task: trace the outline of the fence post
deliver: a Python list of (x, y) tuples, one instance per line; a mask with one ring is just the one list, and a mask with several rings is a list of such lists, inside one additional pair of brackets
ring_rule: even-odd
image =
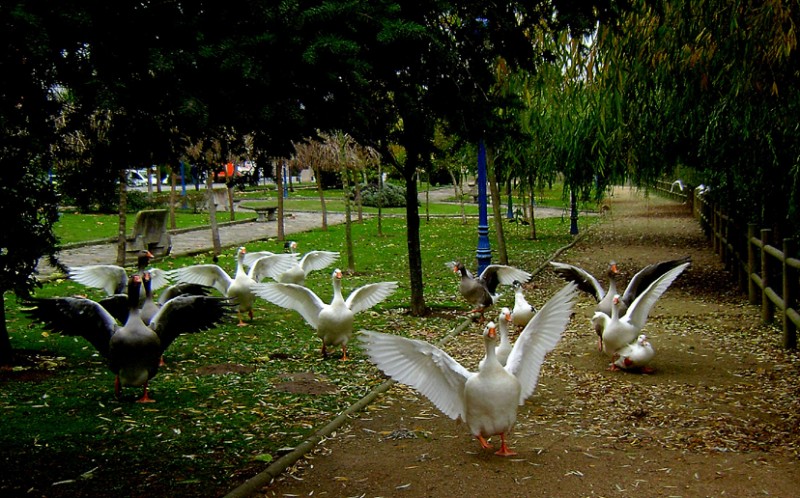
[(719, 256), (719, 248), (720, 244), (719, 237), (719, 213), (715, 206), (712, 211), (712, 248), (713, 252)]
[(761, 298), (762, 320), (765, 323), (771, 323), (774, 317), (774, 305), (767, 295), (767, 290), (770, 286), (771, 259), (766, 250), (766, 246), (770, 244), (772, 231), (771, 229), (761, 229), (761, 273), (762, 281)]
[(795, 325), (788, 315), (787, 309), (796, 309), (798, 292), (798, 281), (796, 273), (792, 267), (786, 263), (795, 253), (797, 245), (795, 239), (784, 239), (783, 244), (783, 294), (784, 308), (782, 317), (783, 323), (783, 344), (786, 349), (795, 349), (797, 345), (797, 330)]
[(753, 240), (756, 235), (757, 226), (753, 223), (749, 223), (747, 229), (747, 253), (748, 257), (747, 264), (747, 290), (749, 302), (754, 305), (758, 304), (757, 286), (751, 276), (756, 273), (756, 252)]

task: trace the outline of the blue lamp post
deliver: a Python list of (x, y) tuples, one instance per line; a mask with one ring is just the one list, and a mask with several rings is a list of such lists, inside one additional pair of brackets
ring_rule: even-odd
[(477, 273), (480, 274), (491, 262), (491, 250), (488, 235), (487, 196), (486, 189), (487, 177), (486, 152), (483, 140), (479, 141), (478, 166), (478, 176), (477, 180), (478, 190), (479, 223), (478, 224), (478, 244), (476, 253), (477, 261)]

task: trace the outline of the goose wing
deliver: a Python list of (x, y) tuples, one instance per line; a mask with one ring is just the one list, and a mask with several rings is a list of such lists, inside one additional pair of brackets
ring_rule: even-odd
[(297, 256), (293, 254), (274, 254), (261, 257), (255, 260), (250, 267), (248, 274), (255, 282), (259, 282), (265, 278), (273, 278), (294, 267), (297, 262)]
[(168, 272), (169, 278), (179, 283), (190, 283), (213, 287), (223, 295), (227, 295), (227, 291), (233, 281), (230, 275), (218, 265), (212, 264), (199, 264), (176, 269)]
[(599, 302), (605, 297), (606, 291), (597, 279), (591, 274), (582, 268), (564, 263), (551, 261), (550, 263), (553, 267), (556, 274), (565, 280), (576, 283), (579, 290), (587, 293), (591, 295)]
[(633, 302), (638, 295), (648, 287), (660, 276), (666, 272), (682, 264), (691, 262), (691, 256), (684, 256), (686, 257), (651, 264), (645, 267), (635, 274), (624, 291), (621, 299), (628, 307)]
[(125, 269), (120, 266), (103, 264), (101, 265), (91, 265), (76, 267), (69, 269), (68, 276), (70, 279), (88, 287), (104, 290), (107, 295), (122, 294), (126, 293), (127, 279), (127, 275)]
[(87, 298), (67, 297), (60, 297), (56, 298), (34, 298), (28, 303), (32, 308), (24, 310), (25, 314), (42, 322), (45, 328), (51, 331), (70, 336), (80, 336), (89, 341), (102, 356), (109, 358), (109, 341), (119, 326), (112, 315), (99, 304)]
[(248, 268), (252, 266), (254, 262), (263, 257), (270, 256), (274, 255), (275, 253), (268, 251), (257, 251), (253, 252), (248, 252), (244, 255), (243, 264)]
[(363, 330), (357, 335), (367, 355), (375, 365), (393, 379), (414, 388), (429, 399), (436, 407), (452, 419), (465, 418), (465, 406), (464, 387), (468, 379), (475, 374), (470, 372), (442, 350), (426, 342), (388, 334)]
[(223, 321), (232, 311), (233, 306), (230, 299), (216, 296), (194, 295), (185, 294), (173, 298), (167, 301), (150, 321), (150, 328), (160, 337), (162, 352), (182, 333), (194, 333), (212, 328)]
[(506, 363), (506, 370), (517, 378), (521, 387), (519, 402), (520, 406), (534, 391), (538, 382), (539, 373), (546, 354), (554, 349), (559, 340), (570, 318), (577, 290), (576, 284), (570, 283), (554, 294), (527, 324), (516, 341)]
[(159, 294), (158, 303), (162, 305), (168, 301), (178, 296), (186, 294), (191, 295), (210, 295), (212, 287), (198, 284), (186, 283), (178, 283), (168, 287)]
[(496, 290), (499, 285), (512, 285), (514, 281), (527, 282), (532, 277), (529, 272), (513, 267), (506, 265), (489, 265), (480, 273), (480, 279), (482, 279), (490, 293), (495, 294)]
[(315, 271), (326, 268), (335, 262), (339, 258), (340, 254), (339, 252), (324, 251), (311, 251), (303, 255), (299, 263), (300, 266), (307, 276), (311, 271)]
[(345, 302), (347, 306), (354, 314), (367, 309), (384, 300), (396, 290), (398, 286), (398, 282), (379, 282), (365, 285), (354, 290), (348, 297)]
[(317, 328), (319, 312), (327, 306), (315, 293), (306, 287), (294, 284), (287, 284), (272, 282), (255, 284), (250, 288), (254, 294), (278, 306), (296, 311), (301, 314), (308, 324), (315, 329)]
[(655, 279), (629, 306), (623, 319), (628, 321), (640, 330), (645, 326), (650, 312), (655, 303), (674, 281), (691, 263), (686, 262), (671, 269)]

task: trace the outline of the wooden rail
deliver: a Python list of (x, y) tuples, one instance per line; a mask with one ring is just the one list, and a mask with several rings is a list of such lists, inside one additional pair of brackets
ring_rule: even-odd
[(783, 346), (788, 349), (795, 349), (797, 345), (797, 331), (800, 326), (800, 313), (798, 309), (798, 298), (800, 294), (800, 260), (796, 256), (798, 248), (795, 239), (783, 239), (780, 250), (774, 243), (772, 229), (760, 229), (754, 224), (743, 224), (723, 213), (703, 195), (698, 195), (694, 189), (686, 187), (679, 193), (670, 190), (671, 184), (667, 182), (658, 182), (653, 189), (661, 195), (691, 203), (694, 215), (709, 238), (713, 249), (737, 283), (742, 291), (746, 293), (751, 304), (760, 305), (762, 322), (772, 323), (778, 315), (783, 331)]

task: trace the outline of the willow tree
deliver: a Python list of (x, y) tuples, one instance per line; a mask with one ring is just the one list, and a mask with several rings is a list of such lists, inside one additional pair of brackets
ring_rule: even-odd
[(598, 38), (603, 71), (598, 74), (604, 93), (602, 119), (619, 134), (619, 149), (628, 154), (631, 177), (642, 184), (665, 175), (681, 176), (686, 183), (711, 185), (710, 196), (736, 219), (759, 223), (786, 235), (800, 235), (800, 139), (795, 126), (800, 103), (798, 36), (800, 5), (797, 1), (705, 0), (652, 1), (636, 0), (633, 11), (611, 26), (602, 26)]
[(327, 154), (327, 150), (321, 142), (315, 139), (307, 138), (305, 141), (293, 142), (294, 154), (290, 160), (298, 166), (307, 167), (311, 168), (314, 174), (317, 191), (320, 199), (322, 222), (322, 230), (328, 231), (327, 209), (324, 192), (322, 177), (322, 173), (328, 165)]
[(349, 273), (355, 272), (355, 267), (352, 233), (352, 212), (351, 205), (352, 199), (351, 184), (353, 183), (352, 172), (363, 167), (358, 158), (357, 150), (358, 144), (349, 134), (339, 131), (329, 133), (321, 133), (320, 135), (327, 153), (326, 158), (329, 170), (337, 171), (340, 175), (343, 185), (343, 199), (345, 207), (345, 225), (346, 249)]

